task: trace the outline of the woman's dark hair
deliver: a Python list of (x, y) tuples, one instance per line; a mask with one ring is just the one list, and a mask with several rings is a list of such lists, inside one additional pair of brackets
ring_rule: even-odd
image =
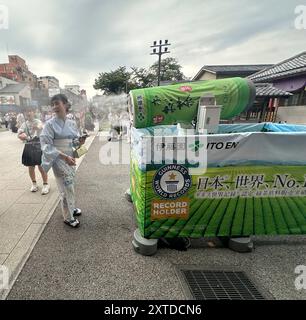
[(51, 99), (51, 105), (56, 101), (60, 101), (64, 104), (66, 105), (66, 110), (68, 111), (70, 109), (71, 105), (69, 102), (67, 97), (65, 96), (67, 95), (61, 94), (56, 94), (58, 95), (54, 95)]

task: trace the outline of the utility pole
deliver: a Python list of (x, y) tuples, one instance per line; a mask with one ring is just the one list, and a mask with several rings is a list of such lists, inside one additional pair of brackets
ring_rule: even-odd
[[(160, 86), (160, 81), (161, 63), (161, 58), (163, 54), (171, 53), (168, 50), (168, 46), (172, 45), (170, 43), (169, 44), (167, 39), (164, 44), (160, 39), (159, 44), (157, 44), (157, 41), (154, 41), (152, 46), (150, 47), (153, 48), (153, 53), (152, 51), (151, 55), (157, 55), (159, 56), (158, 61), (158, 86)], [(157, 50), (158, 47), (158, 52)], [(164, 47), (164, 51), (163, 49)]]

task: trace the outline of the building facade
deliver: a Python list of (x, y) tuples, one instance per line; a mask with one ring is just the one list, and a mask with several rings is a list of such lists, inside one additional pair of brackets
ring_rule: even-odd
[(299, 105), (306, 106), (306, 94), (305, 90), (306, 82), (306, 52), (302, 52), (302, 53), (290, 58), (254, 74), (248, 77), (255, 83), (273, 83), (273, 86), (282, 90), (292, 93), (292, 95), (288, 101), (284, 101), (284, 106), (297, 106)]
[(0, 89), (4, 88), (5, 87), (10, 84), (18, 84), (18, 82), (12, 80), (7, 78), (3, 77), (0, 76)]
[(221, 79), (233, 77), (246, 77), (257, 72), (273, 65), (263, 64), (255, 65), (211, 65), (203, 66), (197, 74), (193, 77), (192, 81), (209, 80)]
[(33, 88), (37, 87), (37, 76), (31, 72), (26, 64), (26, 61), (17, 55), (9, 55), (8, 58), (9, 62), (0, 64), (0, 76), (19, 82), (28, 84), (31, 88)]
[(284, 121), (292, 123), (306, 123), (306, 52), (301, 53), (258, 72), (248, 77), (250, 79), (256, 84), (265, 83), (271, 84), (276, 88), (290, 93), (290, 97), (286, 98), (282, 97), (276, 101), (270, 101), (270, 105), (277, 105), (277, 113), (276, 120), (280, 121)]
[(80, 90), (80, 86), (78, 85), (65, 85), (65, 90), (68, 91), (69, 91), (76, 95), (80, 95), (81, 94)]
[(55, 88), (59, 88), (59, 81), (56, 77), (52, 76), (42, 76), (38, 78), (38, 88), (44, 89)]
[(19, 109), (17, 108), (24, 108), (30, 106), (32, 97), (31, 96), (31, 89), (27, 84), (23, 84), (19, 83), (17, 84), (9, 84), (4, 87), (5, 88), (0, 89), (0, 112), (2, 112), (10, 110), (14, 110), (15, 111)]

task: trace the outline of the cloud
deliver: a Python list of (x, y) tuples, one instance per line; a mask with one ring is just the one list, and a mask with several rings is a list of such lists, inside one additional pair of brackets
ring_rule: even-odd
[(306, 30), (295, 30), (294, 25), (294, 10), (300, 1), (273, 0), (262, 2), (247, 0), (191, 0), (187, 1), (177, 0), (159, 0), (151, 1), (131, 0), (127, 1), (121, 0), (104, 1), (98, 0), (55, 0), (51, 1), (27, 0), (2, 0), (2, 4), (7, 5), (9, 9), (9, 30), (0, 30), (0, 56), (3, 60), (9, 47), (9, 54), (17, 54), (25, 58), (31, 70), (38, 75), (53, 75), (58, 77), (62, 86), (69, 83), (78, 83), (94, 95), (93, 82), (99, 72), (108, 71), (121, 65), (130, 66), (148, 67), (155, 61), (156, 56), (150, 56), (150, 46), (154, 40), (167, 39), (171, 42), (171, 55), (179, 60), (187, 76), (191, 77), (205, 64), (273, 63), (304, 50)]

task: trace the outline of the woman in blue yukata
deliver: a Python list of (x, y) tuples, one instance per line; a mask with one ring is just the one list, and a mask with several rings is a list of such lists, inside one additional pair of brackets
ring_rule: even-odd
[(52, 166), (61, 198), (61, 203), (64, 220), (66, 224), (74, 228), (78, 227), (80, 223), (76, 217), (81, 215), (81, 210), (75, 207), (75, 192), (74, 188), (75, 182), (75, 167), (76, 163), (73, 154), (73, 147), (77, 147), (85, 143), (85, 138), (80, 136), (79, 131), (75, 122), (67, 118), (67, 115), (70, 105), (66, 96), (62, 94), (57, 94), (51, 98), (51, 105), (55, 116), (46, 122), (45, 126), (40, 136), (40, 140), (42, 149), (42, 163), (41, 165), (45, 172), (48, 172)]

